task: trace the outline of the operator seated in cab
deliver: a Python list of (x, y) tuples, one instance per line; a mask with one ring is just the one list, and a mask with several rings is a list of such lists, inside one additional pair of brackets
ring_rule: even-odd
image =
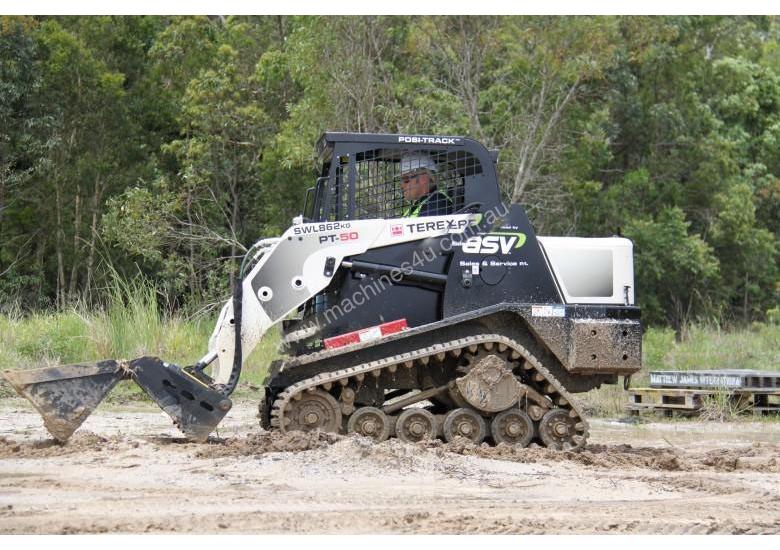
[(436, 180), (437, 166), (431, 157), (425, 153), (403, 155), (401, 162), (401, 186), (404, 199), (409, 205), (403, 211), (402, 217), (414, 217), (447, 215), (453, 212), (453, 201), (445, 191), (437, 188)]

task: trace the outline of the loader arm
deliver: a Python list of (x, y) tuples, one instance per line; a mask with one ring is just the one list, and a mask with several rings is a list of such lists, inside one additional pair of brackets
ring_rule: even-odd
[[(209, 340), (208, 353), (198, 362), (201, 367), (211, 364), (214, 383), (231, 391), (245, 358), (251, 353), (267, 330), (329, 285), (345, 258), (376, 248), (451, 234), (461, 235), (481, 217), (478, 213), (418, 218), (380, 219), (294, 224), (279, 238), (260, 241), (249, 252), (249, 271), (241, 282), (241, 315), (234, 315), (234, 300), (227, 301), (222, 308), (214, 330)], [(236, 339), (236, 326), (240, 329), (241, 339)]]

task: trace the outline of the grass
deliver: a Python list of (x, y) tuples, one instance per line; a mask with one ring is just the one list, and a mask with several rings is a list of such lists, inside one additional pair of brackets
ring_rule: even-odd
[[(181, 365), (193, 364), (207, 352), (208, 340), (216, 321), (216, 317), (189, 319), (178, 313), (166, 313), (158, 304), (157, 295), (153, 286), (143, 281), (116, 283), (104, 308), (96, 310), (79, 303), (66, 310), (52, 313), (14, 314), (0, 315), (0, 369), (25, 369), (62, 364), (90, 362), (107, 358), (130, 359), (147, 355), (157, 356), (169, 362)], [(240, 390), (245, 391), (250, 385), (261, 386), (270, 362), (275, 357), (278, 338), (276, 331), (271, 331), (247, 359), (242, 375)], [(108, 396), (113, 402), (143, 398), (143, 392), (134, 384), (122, 383)], [(11, 388), (0, 381), (0, 396), (16, 395)]]
[[(756, 324), (748, 328), (730, 331), (725, 331), (718, 327), (692, 326), (683, 341), (676, 343), (672, 329), (649, 328), (643, 338), (643, 366), (641, 371), (632, 377), (630, 384), (634, 387), (649, 385), (649, 372), (656, 370), (706, 370), (731, 369), (780, 370), (780, 324)], [(588, 414), (598, 416), (620, 416), (626, 414), (625, 405), (629, 399), (621, 384), (605, 386), (580, 395)], [(727, 401), (721, 402), (715, 399), (707, 403), (708, 418), (733, 418), (738, 410)]]

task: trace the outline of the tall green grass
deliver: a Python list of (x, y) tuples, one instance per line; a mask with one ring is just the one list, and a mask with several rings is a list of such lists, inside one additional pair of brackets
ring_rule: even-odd
[[(643, 366), (640, 372), (632, 376), (631, 383), (633, 387), (647, 386), (649, 382), (649, 372), (656, 370), (707, 370), (730, 369), (780, 370), (780, 324), (755, 324), (748, 328), (727, 331), (715, 326), (691, 326), (682, 342), (675, 342), (674, 332), (670, 329), (651, 328), (646, 331), (643, 340)], [(617, 416), (626, 414), (625, 406), (628, 401), (628, 395), (621, 385), (606, 385), (580, 396), (589, 414), (605, 416)]]
[[(129, 359), (152, 354), (177, 365), (192, 365), (207, 352), (208, 339), (215, 325), (217, 311), (207, 317), (189, 318), (160, 306), (155, 288), (147, 281), (141, 279), (125, 282), (117, 278), (109, 291), (105, 305), (97, 310), (79, 302), (61, 312), (0, 315), (0, 370), (33, 368), (61, 364), (89, 362), (108, 358)], [(272, 330), (247, 359), (241, 381), (259, 386), (265, 376), (267, 366), (275, 356), (278, 338)], [(129, 398), (140, 394), (133, 384), (122, 384), (116, 395), (120, 398)], [(0, 396), (14, 394), (9, 387), (1, 386)]]

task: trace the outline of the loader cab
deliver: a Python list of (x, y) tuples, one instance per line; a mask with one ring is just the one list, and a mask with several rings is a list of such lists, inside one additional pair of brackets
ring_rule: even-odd
[(467, 211), (485, 212), (501, 204), (495, 168), (495, 156), (477, 142), (463, 137), (325, 132), (317, 143), (321, 167), (320, 174), (315, 186), (307, 190), (303, 214), (307, 221), (343, 221), (359, 219), (392, 219), (407, 215), (411, 201), (405, 198), (402, 191), (402, 160), (410, 156), (423, 155), (435, 164), (434, 188), (445, 193), (452, 201), (451, 212)]
[[(425, 211), (415, 213), (410, 207), (414, 200), (404, 196), (402, 182), (409, 157), (425, 158), (430, 163), (433, 189), (445, 193), (448, 201), (446, 215), (462, 213), (483, 213), (501, 208), (500, 195), (495, 166), (498, 157), (476, 141), (461, 137), (325, 132), (318, 141), (317, 148), (320, 164), (319, 176), (314, 186), (307, 190), (302, 214), (303, 222), (329, 222), (426, 216)], [(295, 319), (283, 322), (283, 331), (286, 340), (315, 316), (321, 329), (316, 337), (302, 339), (290, 347), (302, 353), (315, 349), (327, 337), (402, 318), (412, 327), (438, 321), (444, 316), (443, 288), (421, 283), (395, 283), (366, 305), (332, 319), (322, 320), (323, 315), (340, 307), (345, 296), (351, 296), (372, 284), (378, 276), (368, 273), (362, 274), (340, 271), (328, 287), (301, 307)], [(393, 266), (409, 262), (431, 248), (431, 242), (421, 240), (374, 249), (348, 259)], [(421, 269), (429, 273), (444, 275), (450, 271), (452, 256), (452, 252), (438, 255)]]

